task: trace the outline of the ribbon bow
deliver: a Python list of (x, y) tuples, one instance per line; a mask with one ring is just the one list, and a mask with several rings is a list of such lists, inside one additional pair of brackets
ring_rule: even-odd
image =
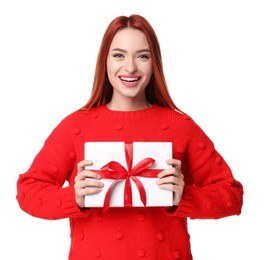
[(139, 191), (141, 200), (144, 206), (146, 206), (146, 193), (142, 183), (136, 176), (151, 177), (157, 177), (157, 175), (161, 170), (148, 169), (155, 163), (155, 160), (151, 158), (146, 158), (142, 160), (136, 165), (132, 169), (133, 147), (133, 143), (125, 143), (125, 152), (127, 167), (129, 169), (125, 169), (120, 163), (115, 161), (111, 161), (105, 165), (99, 170), (103, 178), (116, 179), (111, 185), (107, 191), (104, 202), (104, 211), (107, 211), (109, 207), (111, 194), (113, 190), (115, 185), (121, 180), (125, 180), (124, 201), (124, 207), (132, 207), (132, 189), (130, 179), (134, 181)]

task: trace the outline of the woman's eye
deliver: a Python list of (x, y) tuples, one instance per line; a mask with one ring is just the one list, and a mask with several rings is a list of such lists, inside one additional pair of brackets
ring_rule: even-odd
[(144, 55), (140, 55), (139, 58), (144, 59), (149, 59), (151, 57), (149, 55), (143, 54)]
[(123, 58), (125, 56), (122, 54), (114, 54), (113, 57), (116, 58)]

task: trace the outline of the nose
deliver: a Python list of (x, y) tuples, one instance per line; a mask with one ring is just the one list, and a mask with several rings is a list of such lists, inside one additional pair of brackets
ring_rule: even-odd
[(133, 58), (129, 58), (125, 63), (124, 67), (127, 72), (129, 73), (133, 73), (137, 70), (137, 66)]

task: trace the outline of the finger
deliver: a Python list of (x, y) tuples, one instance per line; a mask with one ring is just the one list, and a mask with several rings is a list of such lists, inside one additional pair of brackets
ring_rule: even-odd
[(100, 181), (95, 180), (90, 178), (86, 178), (84, 181), (85, 188), (86, 187), (98, 187), (100, 188), (104, 187), (104, 183)]
[(174, 167), (179, 170), (181, 170), (181, 161), (177, 159), (169, 159), (165, 161), (167, 162), (166, 163), (173, 166)]
[(101, 188), (95, 187), (87, 187), (85, 188), (76, 190), (76, 198), (81, 201), (82, 208), (83, 206), (84, 208), (83, 202), (84, 204), (84, 198), (86, 195), (90, 195), (101, 192), (102, 190)]
[(180, 174), (180, 170), (175, 169), (177, 168), (172, 167), (168, 169), (166, 169), (160, 172), (157, 176), (159, 178), (163, 178), (170, 175), (178, 176)]
[(159, 188), (163, 190), (167, 190), (171, 191), (176, 192), (178, 186), (173, 184), (169, 184), (171, 183), (167, 184), (164, 184), (158, 185)]
[(156, 184), (159, 185), (170, 184), (174, 185), (178, 185), (183, 186), (184, 184), (184, 180), (181, 178), (179, 178), (174, 176), (170, 176), (168, 177), (162, 178), (156, 181)]
[(94, 187), (85, 187), (84, 189), (80, 189), (78, 192), (79, 197), (80, 196), (83, 196), (90, 195), (98, 193), (102, 191), (102, 188)]
[(156, 181), (157, 184), (160, 185), (169, 183), (176, 184), (178, 183), (178, 178), (174, 176), (170, 176), (162, 178), (161, 178)]
[(98, 180), (101, 179), (101, 175), (96, 172), (88, 170), (84, 170), (80, 173), (81, 179), (89, 178), (96, 179)]
[(80, 161), (77, 165), (78, 171), (77, 175), (75, 179), (75, 181), (83, 180), (87, 177), (98, 179), (101, 179), (101, 175), (93, 171), (88, 170), (87, 171), (85, 167), (93, 164), (94, 163), (90, 160), (82, 160), (84, 161)]
[(93, 179), (87, 178), (87, 179), (79, 181), (74, 184), (74, 188), (77, 190), (85, 189), (89, 187), (91, 188), (95, 188), (102, 189), (104, 187), (104, 183), (100, 182), (101, 181), (96, 181)]
[(98, 193), (102, 191), (102, 188), (94, 187), (87, 187), (84, 189), (85, 195), (90, 195)]
[(78, 172), (81, 172), (85, 167), (93, 164), (91, 160), (82, 160), (84, 161), (80, 161), (77, 165)]
[(95, 180), (99, 180), (101, 179), (101, 175), (95, 172), (87, 170), (83, 170), (83, 171), (77, 174), (74, 180), (75, 180), (75, 183), (84, 181), (86, 179)]
[(185, 184), (183, 180), (181, 179), (179, 179), (175, 182), (177, 183), (168, 183), (170, 182), (166, 183), (164, 182), (160, 184), (157, 183), (158, 187), (161, 189), (173, 191), (177, 192), (176, 191), (181, 188), (182, 190)]

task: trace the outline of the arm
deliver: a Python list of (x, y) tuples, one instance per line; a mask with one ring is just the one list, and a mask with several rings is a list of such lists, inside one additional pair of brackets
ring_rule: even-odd
[(169, 209), (169, 213), (181, 217), (186, 217), (202, 219), (216, 219), (240, 214), (243, 202), (243, 188), (240, 182), (234, 179), (231, 170), (221, 155), (216, 151), (212, 142), (202, 130), (191, 120), (190, 121), (191, 125), (189, 134), (190, 138), (187, 143), (182, 164), (182, 172), (185, 177), (185, 184), (182, 198), (179, 206)]
[(22, 210), (33, 216), (46, 219), (58, 219), (72, 217), (82, 217), (87, 215), (86, 211), (82, 211), (78, 206), (75, 200), (75, 193), (73, 185), (67, 187), (63, 187), (66, 180), (68, 180), (70, 174), (77, 171), (75, 150), (73, 144), (73, 136), (69, 129), (71, 129), (69, 120), (63, 120), (54, 130), (48, 138), (39, 153), (38, 153), (28, 171), (20, 175), (17, 182), (17, 200)]

